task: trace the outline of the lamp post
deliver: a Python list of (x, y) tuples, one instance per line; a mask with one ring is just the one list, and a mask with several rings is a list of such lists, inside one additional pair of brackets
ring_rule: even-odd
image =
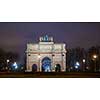
[(39, 54), (38, 56), (39, 62), (38, 67), (39, 65), (39, 71), (41, 71), (40, 60), (41, 56)]
[(86, 61), (87, 60), (83, 59), (83, 72), (85, 69), (85, 65)]
[(96, 61), (98, 56), (95, 54), (94, 53), (93, 58), (95, 64), (94, 68), (95, 66), (94, 70), (95, 68), (95, 73), (96, 71)]
[(7, 66), (6, 69), (9, 70), (8, 65), (8, 63), (11, 61), (8, 59), (5, 61), (7, 62)]

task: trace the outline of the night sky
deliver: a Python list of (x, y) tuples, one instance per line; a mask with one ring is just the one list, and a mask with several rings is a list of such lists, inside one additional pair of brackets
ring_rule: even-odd
[(60, 42), (65, 42), (68, 46), (68, 48), (71, 48), (79, 46), (81, 47), (88, 48), (95, 45), (99, 45), (100, 41), (100, 23), (62, 23), (64, 22), (56, 23), (52, 22), (48, 23), (44, 23), (40, 22), (42, 23), (0, 23), (0, 48), (2, 48), (6, 50), (6, 51), (10, 51), (17, 52), (23, 57), (26, 48), (26, 44), (29, 42), (38, 42), (39, 37), (46, 34), (54, 37), (54, 41), (59, 43)]

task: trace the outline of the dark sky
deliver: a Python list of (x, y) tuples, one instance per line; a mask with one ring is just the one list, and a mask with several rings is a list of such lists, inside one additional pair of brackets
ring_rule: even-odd
[(90, 47), (94, 45), (99, 45), (100, 41), (100, 23), (62, 23), (64, 22), (60, 23), (44, 23), (40, 22), (42, 23), (0, 23), (0, 48), (2, 48), (8, 51), (16, 51), (21, 54), (21, 52), (23, 57), (23, 53), (25, 50), (27, 42), (38, 42), (38, 38), (43, 35), (47, 34), (54, 37), (55, 42), (63, 42), (67, 43), (68, 47), (70, 48), (78, 46), (86, 48)]

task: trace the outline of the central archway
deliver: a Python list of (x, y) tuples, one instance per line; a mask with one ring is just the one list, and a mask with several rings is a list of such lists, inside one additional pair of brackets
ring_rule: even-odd
[(42, 71), (45, 72), (51, 72), (51, 59), (47, 57), (46, 57), (42, 59)]

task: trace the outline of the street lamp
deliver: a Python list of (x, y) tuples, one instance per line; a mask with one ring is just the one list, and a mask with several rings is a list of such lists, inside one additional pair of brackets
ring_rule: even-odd
[(83, 72), (85, 69), (85, 64), (86, 60), (84, 59), (83, 58), (83, 62), (82, 66), (83, 64), (82, 68), (83, 66)]
[(94, 53), (93, 58), (95, 65), (95, 72), (96, 70), (96, 60), (98, 56), (95, 54)]
[(10, 69), (8, 67), (8, 63), (11, 61), (8, 59), (5, 61), (7, 62), (7, 66), (6, 69)]
[(92, 58), (97, 59), (97, 55), (96, 54), (92, 56), (94, 57)]
[(11, 62), (9, 61), (11, 60), (7, 59), (7, 63)]
[(83, 59), (83, 63), (87, 62), (85, 61), (87, 60)]

